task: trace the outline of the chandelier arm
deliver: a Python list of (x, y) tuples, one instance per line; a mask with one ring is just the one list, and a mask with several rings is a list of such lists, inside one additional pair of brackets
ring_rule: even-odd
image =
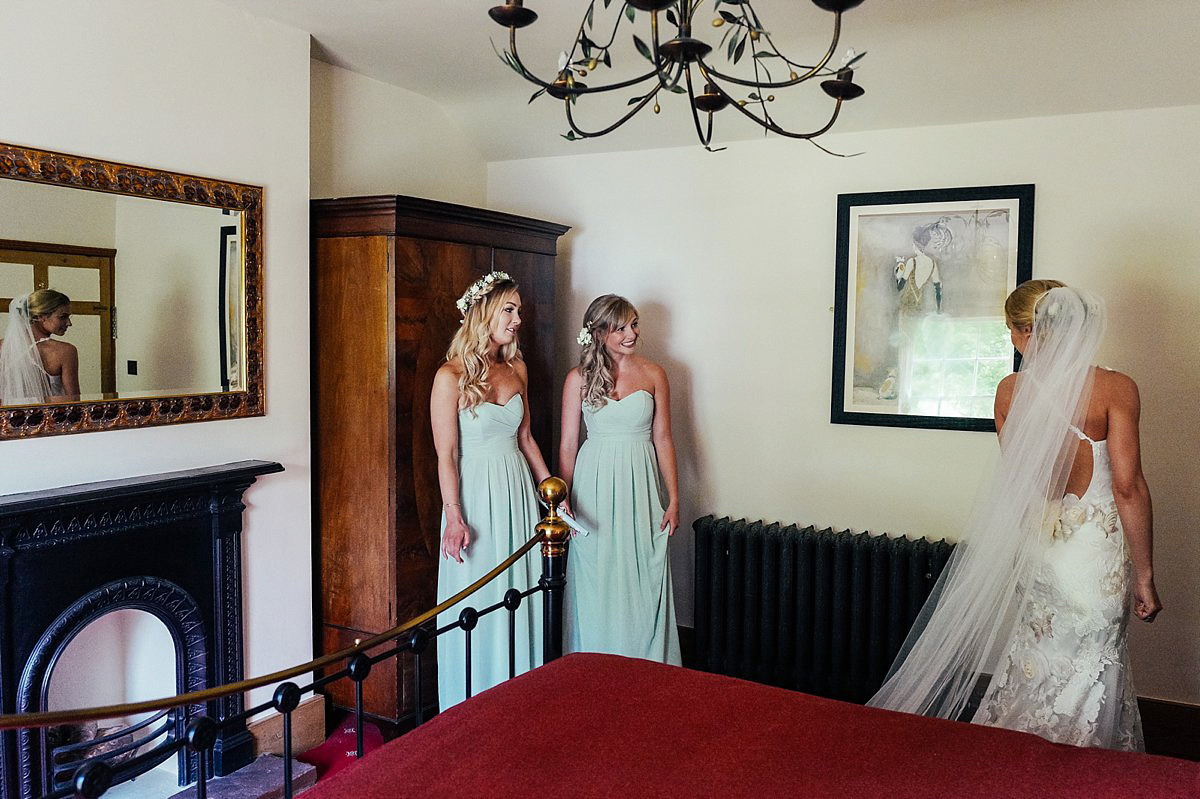
[[(594, 10), (595, 0), (591, 0), (588, 8), (581, 19), (580, 25), (571, 50), (568, 56), (568, 64), (570, 63), (579, 45), (580, 40), (583, 36), (589, 13)], [(615, 41), (615, 27), (613, 36)], [(618, 23), (619, 25), (619, 16)]]
[(671, 68), (675, 75), (662, 71), (661, 64), (669, 60), (660, 56), (660, 42), (658, 32), (657, 11), (651, 11), (652, 54), (654, 58), (656, 71), (660, 84), (660, 88), (668, 88), (672, 90), (678, 83), (683, 74), (683, 62), (673, 62)]
[(808, 70), (796, 78), (778, 82), (758, 83), (722, 73), (706, 63), (704, 65), (707, 71), (723, 80), (743, 86), (774, 89), (779, 88), (786, 88), (807, 81), (820, 74), (836, 51), (840, 38), (841, 12), (836, 12), (834, 30), (831, 43), (822, 59), (814, 66), (807, 68), (792, 61), (782, 54), (766, 32), (762, 34), (771, 46), (772, 50), (790, 66)]
[(711, 142), (713, 125), (713, 114), (710, 110), (707, 115), (707, 134), (702, 130), (699, 115), (699, 109), (696, 108), (690, 65), (684, 67), (685, 76), (690, 108), (699, 141), (704, 147), (708, 148)]
[[(600, 48), (605, 51), (614, 44), (617, 34), (617, 32), (622, 23), (625, 18), (624, 14), (616, 14), (616, 20), (613, 27), (609, 42)], [(594, 0), (592, 4), (594, 7)]]
[(813, 139), (808, 139), (807, 143), (819, 149), (829, 155), (843, 158), (856, 157), (865, 153), (862, 151), (854, 153), (839, 153), (825, 147)]
[(771, 119), (769, 115), (764, 112), (764, 117), (760, 118), (746, 109), (743, 105), (726, 93), (722, 87), (714, 82), (713, 86), (717, 92), (728, 100), (731, 106), (765, 129), (785, 137), (810, 140), (825, 133), (832, 128), (838, 117), (843, 103), (843, 99), (837, 99), (835, 107), (831, 116), (825, 125), (813, 131), (805, 133), (797, 133), (791, 132), (781, 127)]
[[(516, 27), (509, 27), (510, 34), (509, 53), (514, 63), (519, 69), (518, 73), (529, 82), (548, 90), (553, 88), (569, 96), (579, 96), (585, 94), (602, 93), (635, 86), (651, 78), (658, 78), (660, 85), (674, 80), (662, 71), (660, 64), (664, 60), (658, 57), (659, 45), (657, 31), (657, 12), (652, 12), (653, 52), (657, 59), (654, 70), (620, 82), (598, 86), (574, 87), (560, 87), (541, 78), (525, 66), (519, 55), (516, 42)], [(615, 41), (616, 31), (623, 17), (619, 16), (617, 23), (614, 27), (613, 38), (609, 44)], [(577, 36), (572, 51), (574, 53), (579, 41)], [(583, 31), (583, 25), (581, 21), (580, 35)], [(572, 60), (569, 54), (568, 61)]]
[[(786, 63), (793, 68), (799, 70), (806, 70), (807, 72), (799, 77), (799, 81), (807, 80), (816, 75), (822, 70), (836, 51), (840, 38), (843, 12), (837, 10), (834, 14), (834, 27), (830, 46), (825, 56), (817, 65), (810, 67), (795, 62), (786, 57), (775, 44), (768, 31), (763, 30), (762, 35), (775, 53)], [(752, 7), (750, 9), (757, 22), (757, 14)], [(831, 69), (827, 74), (832, 74), (837, 71)], [(750, 6), (748, 0), (746, 5)]]
[[(598, 45), (599, 49), (605, 51), (609, 49), (615, 41), (617, 34), (619, 28), (625, 18), (623, 14), (617, 14), (615, 20), (609, 40), (605, 45)], [(587, 16), (586, 11), (574, 44), (577, 46), (583, 31)], [(595, 0), (591, 1), (589, 8), (594, 8)], [(573, 47), (571, 53), (575, 53), (575, 47)]]
[[(657, 11), (651, 11), (652, 52), (654, 56), (655, 72), (633, 80), (639, 82), (652, 74), (657, 74), (661, 82), (665, 79), (660, 65), (663, 60), (659, 55), (659, 43)], [(613, 45), (619, 28), (625, 18), (624, 14), (618, 13), (616, 17), (616, 21), (613, 27), (609, 42), (598, 49), (606, 51)], [(580, 37), (583, 33), (583, 22), (572, 49), (572, 55), (579, 43)], [(631, 84), (625, 83), (623, 84), (615, 84), (610, 88), (623, 88)], [(601, 87), (595, 91), (607, 91), (610, 87)], [(595, 0), (591, 1), (589, 8), (594, 8)], [(586, 22), (587, 16), (585, 11), (584, 19)]]
[(575, 123), (571, 110), (571, 102), (570, 97), (564, 100), (566, 116), (570, 129), (580, 137), (589, 138), (603, 136), (615, 130), (626, 122), (642, 109), (651, 99), (655, 98), (658, 92), (664, 87), (661, 81), (658, 87), (646, 95), (627, 113), (610, 126), (598, 131), (591, 132), (583, 130)]
[[(561, 88), (564, 93), (575, 95), (579, 95), (605, 92), (629, 87), (658, 76), (659, 72), (654, 70), (639, 76), (616, 83), (602, 86), (596, 86)], [(516, 40), (515, 27), (510, 32), (510, 47), (508, 52), (514, 62), (519, 68), (518, 74), (529, 82), (546, 89), (561, 89), (542, 79), (526, 67), (521, 60), (516, 48)]]
[[(660, 56), (660, 41), (658, 31), (658, 11), (651, 11), (651, 26), (652, 52), (655, 70), (660, 83), (660, 89), (669, 82), (669, 75), (663, 72), (661, 64), (663, 60)], [(678, 80), (677, 76), (674, 81)]]

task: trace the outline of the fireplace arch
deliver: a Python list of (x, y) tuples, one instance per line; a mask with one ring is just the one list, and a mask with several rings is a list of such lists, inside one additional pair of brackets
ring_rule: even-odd
[[(175, 648), (176, 690), (181, 693), (202, 690), (206, 682), (208, 646), (200, 608), (195, 599), (186, 591), (171, 581), (150, 576), (141, 576), (109, 582), (87, 593), (59, 615), (42, 634), (30, 654), (17, 685), (16, 712), (23, 713), (48, 709), (50, 679), (55, 665), (71, 641), (90, 624), (110, 612), (123, 609), (142, 610), (158, 618), (168, 628)], [(23, 796), (32, 793), (35, 782), (50, 771), (50, 757), (43, 730), (19, 730), (17, 741), (18, 764)], [(203, 713), (203, 705), (192, 705), (185, 714), (173, 716), (173, 737), (181, 736), (189, 719)], [(194, 778), (193, 767), (180, 752), (180, 773), (189, 782)]]

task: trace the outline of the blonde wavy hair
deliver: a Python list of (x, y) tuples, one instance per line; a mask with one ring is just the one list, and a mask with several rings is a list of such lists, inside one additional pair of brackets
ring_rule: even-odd
[(589, 305), (584, 316), (584, 328), (590, 335), (590, 343), (582, 345), (579, 368), (583, 384), (581, 392), (583, 403), (594, 408), (604, 406), (614, 391), (616, 382), (612, 372), (614, 363), (604, 346), (604, 340), (611, 331), (633, 321), (639, 315), (634, 305), (625, 298), (612, 293), (595, 298)]
[[(494, 283), (488, 293), (477, 300), (467, 309), (460, 327), (454, 336), (445, 357), (447, 362), (458, 358), (463, 366), (458, 385), (460, 408), (474, 411), (484, 400), (491, 388), (488, 378), (491, 364), (488, 356), (491, 324), (502, 306), (519, 292), (517, 282), (510, 280), (499, 280)], [(496, 356), (496, 363), (508, 363), (522, 359), (519, 346), (515, 338), (514, 341), (500, 348)]]
[(71, 302), (68, 296), (56, 290), (47, 288), (34, 291), (29, 296), (28, 304), (30, 317), (34, 318), (47, 315), (52, 313), (62, 306), (69, 306)]
[(1044, 295), (1052, 289), (1067, 286), (1063, 282), (1051, 279), (1034, 279), (1023, 282), (1007, 297), (1004, 307), (1006, 321), (1014, 328), (1019, 330), (1033, 325), (1036, 307)]

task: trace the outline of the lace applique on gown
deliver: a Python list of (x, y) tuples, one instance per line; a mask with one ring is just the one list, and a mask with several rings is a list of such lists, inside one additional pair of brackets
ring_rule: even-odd
[(1093, 473), (1091, 483), (1082, 497), (1065, 496), (1061, 511), (1047, 532), (1051, 538), (1034, 576), (1022, 617), (1006, 647), (1005, 655), (973, 721), (1028, 732), (1062, 743), (1140, 751), (1144, 749), (1140, 716), (1130, 679), (1126, 626), (1130, 607), (1131, 569), (1126, 542), (1113, 497), (1111, 466), (1105, 441), (1092, 441), (1073, 428), (1076, 435), (1093, 447)]

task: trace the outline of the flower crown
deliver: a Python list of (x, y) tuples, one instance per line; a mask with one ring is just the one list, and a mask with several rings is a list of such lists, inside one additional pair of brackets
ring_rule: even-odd
[(591, 323), (586, 323), (581, 329), (576, 339), (578, 344), (585, 346), (592, 344), (593, 340), (591, 333)]
[(501, 271), (492, 271), (472, 284), (456, 302), (456, 307), (464, 317), (469, 309), (492, 290), (497, 282), (508, 281), (512, 279), (508, 273)]

